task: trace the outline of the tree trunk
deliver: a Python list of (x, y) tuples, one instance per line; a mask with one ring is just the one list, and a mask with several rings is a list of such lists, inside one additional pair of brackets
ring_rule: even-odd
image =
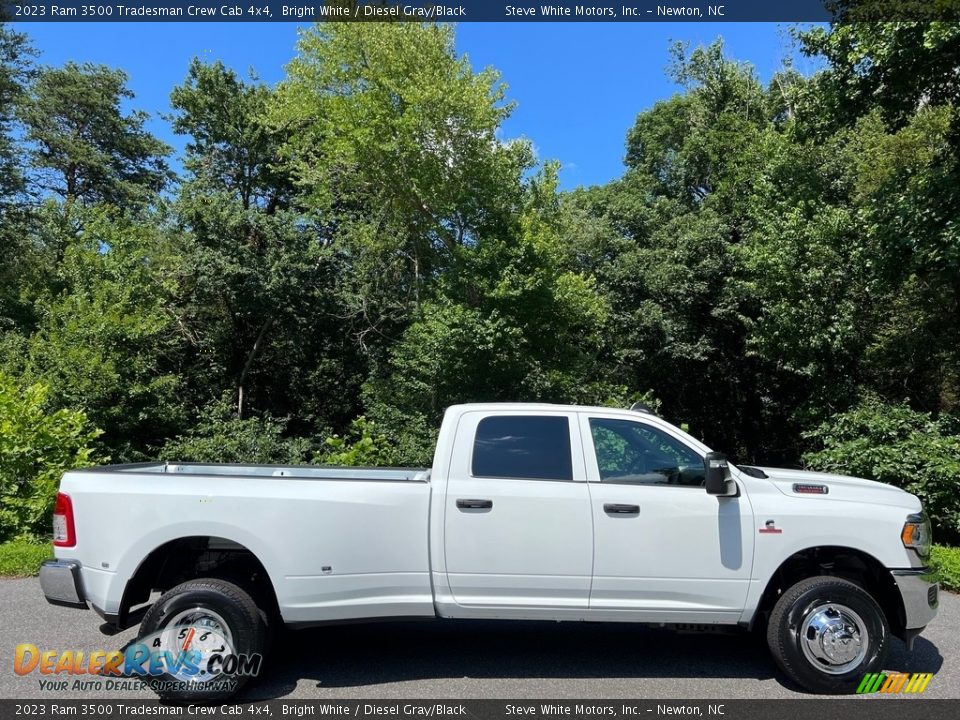
[(266, 333), (273, 321), (272, 317), (266, 319), (260, 329), (253, 345), (248, 354), (238, 382), (238, 396), (237, 415), (238, 419), (242, 419), (243, 415), (245, 395), (245, 382), (253, 362), (262, 345)]

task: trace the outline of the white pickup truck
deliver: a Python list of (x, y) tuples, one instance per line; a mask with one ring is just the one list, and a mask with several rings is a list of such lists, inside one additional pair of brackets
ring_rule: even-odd
[[(812, 692), (852, 692), (865, 673), (881, 670), (892, 634), (910, 644), (936, 614), (939, 588), (927, 569), (931, 530), (917, 497), (894, 487), (862, 479), (798, 471), (734, 466), (690, 435), (646, 411), (539, 404), (467, 404), (446, 410), (431, 470), (179, 464), (143, 464), (74, 470), (63, 477), (53, 519), (56, 559), (42, 566), (40, 582), (49, 602), (93, 608), (115, 627), (129, 627), (142, 615), (140, 638), (153, 638), (152, 647), (186, 648), (198, 632), (213, 639), (191, 648), (208, 656), (226, 644), (241, 657), (263, 653), (271, 626), (296, 627), (362, 619), (419, 617), (633, 622), (694, 627), (727, 626), (764, 629), (774, 659), (789, 677)], [(213, 671), (164, 675), (189, 681), (155, 688), (168, 697), (192, 698), (223, 689)]]

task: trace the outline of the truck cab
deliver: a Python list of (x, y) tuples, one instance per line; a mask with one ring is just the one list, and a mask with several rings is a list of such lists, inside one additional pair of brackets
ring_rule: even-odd
[(719, 497), (705, 493), (704, 459), (710, 449), (653, 415), (598, 408), (584, 411), (553, 406), (477, 406), (450, 408), (456, 423), (445, 423), (438, 444), (434, 470), (443, 472), (436, 487), (443, 495), (443, 513), (432, 517), (432, 546), (441, 565), (433, 569), (439, 612), (454, 618), (480, 614), (486, 617), (596, 619), (654, 622), (738, 623), (749, 593), (754, 550), (754, 514), (746, 492)]

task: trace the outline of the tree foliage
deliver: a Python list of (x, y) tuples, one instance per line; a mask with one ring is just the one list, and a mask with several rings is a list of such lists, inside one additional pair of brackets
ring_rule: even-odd
[(304, 201), (295, 188), (293, 175), (279, 155), (290, 134), (267, 125), (266, 118), (275, 93), (254, 78), (246, 83), (221, 64), (192, 63), (185, 83), (172, 91), (173, 129), (190, 137), (184, 162), (188, 172), (176, 199), (183, 276), (175, 311), (192, 360), (183, 375), (192, 392), (205, 403), (220, 398), (225, 390), (233, 393), (237, 417), (244, 418), (252, 408), (269, 408), (282, 415), (297, 415), (299, 429), (349, 421), (358, 411), (355, 393), (344, 393), (341, 388), (360, 385), (356, 376), (363, 363), (349, 341), (344, 310), (332, 292), (337, 275), (345, 268), (332, 247), (328, 220), (304, 210)]
[(0, 332), (21, 317), (24, 311), (19, 293), (19, 277), (24, 271), (23, 257), (27, 247), (24, 237), (25, 214), (23, 206), (25, 183), (23, 162), (16, 140), (16, 110), (23, 97), (25, 87), (30, 77), (33, 52), (25, 35), (11, 29), (9, 25), (0, 20)]
[(65, 409), (51, 410), (49, 387), (39, 384), (21, 386), (10, 376), (0, 372), (0, 541), (23, 536), (42, 536), (48, 532), (56, 489), (63, 472), (90, 465), (105, 458), (95, 455), (92, 444), (101, 431), (94, 430), (83, 412)]
[(69, 202), (77, 201), (88, 203), (104, 202), (125, 208), (146, 201), (166, 183), (168, 172), (164, 157), (170, 149), (145, 130), (146, 113), (137, 110), (124, 114), (121, 104), (134, 96), (126, 87), (126, 73), (101, 65), (68, 63), (59, 68), (47, 67), (40, 69), (19, 109), (20, 117), (26, 129), (29, 160), (34, 169), (33, 182), (40, 191), (58, 196)]
[(134, 460), (163, 441), (183, 420), (179, 380), (172, 363), (178, 349), (175, 319), (168, 309), (175, 286), (171, 275), (178, 261), (160, 227), (125, 217), (109, 207), (72, 208), (69, 218), (84, 227), (81, 232), (62, 233), (61, 210), (49, 206), (39, 218), (48, 221), (60, 247), (58, 264), (51, 263), (46, 282), (33, 299), (34, 322), (28, 332), (7, 334), (0, 342), (0, 368), (29, 382), (41, 382), (51, 390), (61, 407), (82, 410), (105, 434), (102, 441), (114, 457)]
[(265, 463), (298, 464), (306, 462), (310, 456), (311, 443), (306, 439), (288, 437), (286, 420), (266, 414), (260, 417), (238, 418), (233, 409), (231, 398), (227, 396), (212, 402), (200, 410), (196, 421), (186, 433), (170, 440), (159, 453), (160, 459), (173, 461), (200, 462)]
[(912, 410), (906, 402), (895, 404), (884, 403), (875, 397), (869, 397), (848, 411), (836, 415), (805, 435), (814, 442), (814, 448), (804, 456), (804, 462), (816, 469), (875, 479), (899, 487), (919, 496), (939, 533), (939, 540), (955, 544), (960, 541), (960, 496), (957, 492), (957, 479), (960, 475), (960, 441), (956, 419), (947, 417), (935, 418), (929, 414)]
[(22, 98), (31, 70), (30, 61), (33, 54), (26, 35), (13, 30), (9, 25), (0, 21), (0, 210), (7, 209), (7, 205), (23, 188), (22, 167), (18, 156), (13, 132), (16, 119), (15, 111)]
[(364, 346), (379, 346), (378, 339), (395, 339), (437, 275), (450, 267), (459, 250), (508, 227), (522, 201), (522, 175), (533, 164), (529, 144), (523, 141), (501, 142), (499, 127), (513, 109), (494, 69), (474, 72), (466, 58), (456, 55), (452, 26), (408, 23), (332, 23), (318, 25), (301, 36), (298, 55), (290, 64), (271, 117), (275, 125), (289, 133), (284, 150), (309, 206), (322, 213), (336, 234), (335, 250), (350, 255), (352, 271), (343, 278), (341, 289), (355, 335)]

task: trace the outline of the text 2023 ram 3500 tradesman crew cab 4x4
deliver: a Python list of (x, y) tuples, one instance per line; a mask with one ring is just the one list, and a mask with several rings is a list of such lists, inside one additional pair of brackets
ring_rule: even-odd
[[(468, 404), (446, 410), (431, 470), (175, 464), (113, 466), (70, 472), (63, 477), (54, 517), (56, 560), (43, 565), (40, 582), (49, 601), (93, 608), (116, 626), (128, 627), (155, 590), (162, 594), (144, 615), (139, 636), (181, 651), (197, 629), (240, 654), (262, 653), (270, 625), (298, 626), (359, 619), (416, 617), (601, 621), (696, 625), (765, 626), (772, 655), (788, 677), (816, 692), (851, 692), (865, 673), (881, 669), (891, 634), (911, 642), (936, 614), (938, 588), (926, 569), (931, 532), (917, 497), (892, 486), (855, 478), (799, 471), (737, 467), (683, 431), (647, 412), (544, 404)], [(164, 695), (182, 698), (209, 697), (216, 675), (198, 672)]]

